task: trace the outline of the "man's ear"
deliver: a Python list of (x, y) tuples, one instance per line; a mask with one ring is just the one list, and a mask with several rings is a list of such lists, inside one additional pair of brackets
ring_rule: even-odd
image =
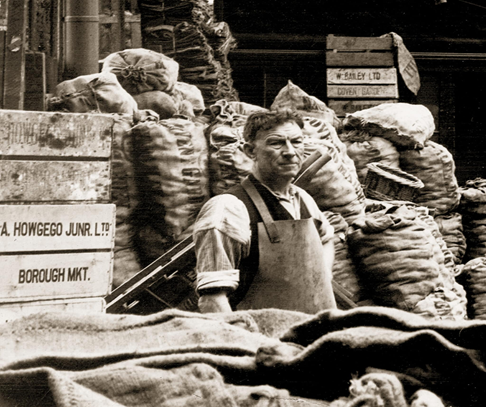
[(245, 144), (243, 146), (243, 150), (248, 157), (253, 160), (255, 159), (254, 145), (250, 142), (245, 142)]

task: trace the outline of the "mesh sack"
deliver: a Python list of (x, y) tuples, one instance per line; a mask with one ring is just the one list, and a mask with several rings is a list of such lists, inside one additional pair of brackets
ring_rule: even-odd
[(469, 261), (464, 265), (461, 276), (465, 282), (464, 283), (468, 299), (468, 307), (469, 317), (475, 319), (486, 319), (486, 257), (479, 257)]
[(459, 188), (455, 174), (455, 164), (452, 154), (443, 146), (432, 141), (428, 141), (422, 150), (408, 150), (400, 152), (400, 166), (402, 170), (415, 176), (423, 182), (424, 187), (418, 190), (413, 202), (435, 209), (435, 215), (439, 215), (454, 211), (458, 207), (461, 197)]
[(390, 167), (399, 168), (399, 154), (397, 150), (391, 142), (385, 139), (378, 137), (370, 137), (369, 139), (361, 141), (351, 142), (345, 142), (348, 155), (354, 162), (358, 178), (361, 184), (364, 184), (368, 170), (367, 166), (369, 163), (378, 162), (382, 163)]
[(176, 242), (192, 234), (192, 226), (201, 207), (209, 198), (208, 157), (208, 148), (204, 133), (205, 126), (183, 118), (173, 118), (157, 122), (149, 121), (138, 125), (132, 128), (131, 137), (138, 203), (133, 214), (136, 232), (137, 248), (145, 263), (154, 260)]
[(362, 301), (367, 296), (363, 293), (362, 286), (359, 280), (356, 269), (348, 249), (347, 238), (347, 233), (349, 226), (345, 219), (340, 214), (329, 211), (324, 211), (323, 213), (331, 225), (334, 229), (334, 239), (333, 237), (335, 255), (332, 272), (334, 281), (335, 281), (348, 291), (351, 295), (351, 299), (356, 303)]
[(243, 129), (248, 115), (255, 111), (262, 110), (267, 110), (257, 106), (239, 102), (228, 102), (225, 100), (220, 100), (210, 107), (213, 117), (213, 122), (206, 132), (208, 136), (210, 148), (209, 162), (210, 176), (210, 190), (213, 195), (217, 195), (225, 192), (233, 186), (240, 183), (250, 172), (253, 166), (253, 162), (243, 151), (244, 140), (243, 135)]
[(128, 49), (111, 54), (106, 57), (103, 64), (102, 72), (110, 72), (115, 74), (122, 87), (129, 93), (133, 95), (156, 90), (170, 93), (176, 84), (179, 72), (179, 64), (171, 58), (151, 50), (141, 48), (137, 49)]
[(439, 266), (434, 257), (433, 239), (429, 230), (420, 222), (416, 220), (416, 213), (406, 210), (394, 207), (371, 213), (367, 213), (366, 217), (359, 220), (352, 224), (348, 236), (348, 243), (350, 251), (355, 261), (360, 279), (369, 293), (373, 301), (378, 305), (393, 307), (408, 311), (412, 311), (418, 303), (426, 297), (440, 285), (440, 273)]
[(462, 222), (462, 215), (458, 212), (451, 212), (446, 214), (436, 216), (434, 219), (438, 226), (443, 239), (453, 256), (454, 264), (461, 264), (466, 251), (467, 245)]
[(271, 106), (271, 110), (275, 110), (288, 109), (297, 111), (304, 116), (309, 116), (321, 119), (337, 127), (340, 123), (335, 112), (331, 109), (323, 102), (317, 98), (308, 94), (298, 86), (294, 84), (289, 80), (286, 86), (281, 89), (275, 98)]
[(423, 148), (427, 140), (431, 138), (435, 129), (434, 119), (429, 109), (422, 105), (414, 105), (406, 103), (384, 103), (377, 106), (367, 109), (355, 112), (347, 116), (343, 119), (342, 126), (344, 137), (352, 137), (357, 138), (361, 137), (376, 136), (382, 137), (389, 140), (399, 149), (419, 149)]
[(112, 155), (112, 201), (116, 206), (116, 215), (113, 276), (112, 285), (114, 289), (137, 273), (142, 269), (133, 242), (133, 227), (131, 215), (133, 208), (137, 206), (137, 198), (136, 189), (134, 181), (134, 174), (133, 161), (131, 156), (130, 133), (133, 123), (131, 117), (127, 116), (116, 116), (114, 124)]
[[(333, 159), (332, 159), (319, 169), (311, 181), (305, 186), (305, 190), (313, 197), (321, 211), (332, 211), (340, 214), (345, 218), (348, 223), (359, 217), (364, 215), (365, 208), (362, 202), (359, 200), (354, 187), (345, 177), (339, 169), (339, 164)], [(317, 140), (306, 138), (304, 139), (305, 153), (306, 157), (310, 155), (317, 150), (321, 151), (323, 155), (328, 154), (333, 158), (337, 156), (338, 152), (331, 143), (324, 140)]]
[(337, 154), (333, 154), (332, 159), (339, 167), (340, 171), (344, 176), (354, 187), (359, 200), (364, 201), (365, 199), (364, 193), (356, 171), (354, 162), (347, 153), (346, 145), (340, 140), (333, 126), (324, 120), (316, 118), (308, 117), (303, 117), (304, 126), (302, 130), (304, 135), (312, 140), (323, 140), (332, 144)]

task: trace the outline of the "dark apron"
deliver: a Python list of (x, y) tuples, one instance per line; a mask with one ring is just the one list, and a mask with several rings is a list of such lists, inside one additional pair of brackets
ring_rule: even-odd
[(263, 200), (254, 185), (246, 178), (241, 184), (255, 205), (263, 221), (258, 223), (259, 263), (259, 269), (248, 291), (236, 308), (241, 309), (251, 309), (274, 308), (299, 311), (313, 314), (321, 310), (336, 307), (332, 287), (331, 269), (328, 276), (324, 272), (322, 243), (313, 218), (297, 220), (273, 220)]

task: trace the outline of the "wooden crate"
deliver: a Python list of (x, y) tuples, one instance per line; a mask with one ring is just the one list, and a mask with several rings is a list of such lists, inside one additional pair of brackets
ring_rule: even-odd
[(2, 110), (0, 114), (0, 267), (3, 282), (0, 288), (0, 303), (13, 303), (37, 300), (61, 300), (104, 296), (110, 292), (112, 279), (116, 205), (110, 203), (111, 173), (111, 156), (114, 120), (112, 115), (15, 111)]
[(381, 38), (367, 37), (338, 37), (331, 35), (327, 37), (326, 47), (327, 83), (327, 94), (329, 106), (334, 110), (339, 117), (343, 117), (347, 114), (381, 104), (381, 103), (397, 101), (399, 97), (397, 75), (397, 70), (394, 66), (395, 61), (391, 36)]
[(105, 311), (105, 302), (103, 297), (95, 297), (93, 298), (87, 298), (63, 300), (37, 301), (26, 302), (18, 303), (0, 304), (0, 323), (4, 323), (21, 317), (27, 315), (43, 312), (70, 312), (87, 314), (85, 313), (97, 313)]
[(113, 119), (110, 115), (43, 112), (31, 112), (11, 110), (1, 110), (0, 118), (0, 202), (59, 202), (74, 201), (109, 202), (111, 182), (111, 154)]

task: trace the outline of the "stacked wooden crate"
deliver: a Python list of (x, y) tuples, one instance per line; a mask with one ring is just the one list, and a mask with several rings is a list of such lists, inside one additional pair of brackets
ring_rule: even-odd
[(397, 72), (391, 36), (379, 37), (344, 37), (328, 35), (326, 42), (327, 90), (328, 104), (340, 118), (348, 114), (384, 103), (398, 102), (398, 95)]
[(19, 111), (15, 110), (0, 110), (0, 269), (3, 277), (0, 286), (0, 322), (33, 312), (56, 310), (65, 310), (85, 312), (104, 311), (104, 296), (110, 292), (112, 279), (115, 219), (115, 205), (110, 204), (111, 184), (111, 161), (113, 118), (109, 115)]

